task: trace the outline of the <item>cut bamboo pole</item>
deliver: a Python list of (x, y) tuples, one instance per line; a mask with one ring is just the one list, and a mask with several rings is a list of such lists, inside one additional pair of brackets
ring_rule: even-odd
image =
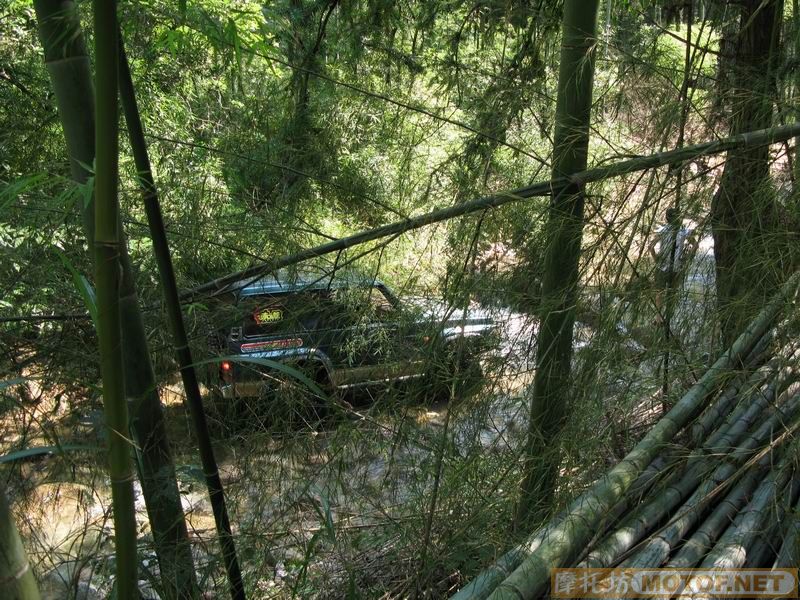
[(735, 413), (735, 418), (730, 418), (724, 433), (712, 436), (706, 449), (712, 460), (718, 456), (722, 456), (737, 448), (736, 444), (754, 425), (763, 420), (767, 420), (777, 407), (783, 405), (797, 390), (792, 385), (796, 380), (795, 375), (788, 379), (780, 376), (773, 380), (763, 389), (756, 390), (740, 404), (742, 410)]
[[(196, 436), (205, 478), (233, 600), (243, 600), (245, 596), (244, 588), (224, 495), (224, 491), (212, 445), (190, 348), (183, 319), (169, 246), (166, 235), (156, 187), (151, 167), (129, 66), (122, 39), (119, 41), (119, 87), (135, 163), (163, 291), (176, 355)], [(182, 596), (197, 596), (196, 582), (194, 588), (180, 592)]]
[(751, 408), (754, 400), (759, 404), (759, 410), (763, 403), (758, 401), (767, 397), (774, 397), (778, 382), (774, 379), (777, 375), (777, 359), (772, 361), (751, 375), (742, 387), (741, 392), (733, 409), (724, 419), (723, 423), (707, 437), (703, 445), (704, 448), (713, 448), (719, 445), (732, 426), (741, 421), (745, 414), (749, 414), (751, 419), (758, 415), (752, 415)]
[(725, 461), (716, 468), (710, 477), (704, 480), (669, 523), (657, 536), (646, 543), (625, 565), (642, 568), (658, 566), (666, 561), (670, 551), (684, 538), (701, 517), (707, 507), (707, 499), (718, 491), (721, 485), (729, 484), (736, 475), (742, 463), (749, 458), (753, 452), (768, 442), (775, 431), (785, 423), (794, 421), (800, 408), (800, 397), (795, 390), (791, 390), (794, 394), (777, 409), (773, 410), (768, 419), (738, 447), (729, 454)]
[[(784, 347), (764, 365), (751, 375), (747, 379), (741, 387), (741, 392), (738, 396), (736, 406), (732, 411), (729, 406), (725, 426), (720, 428), (709, 436), (705, 444), (708, 448), (716, 445), (719, 438), (731, 423), (737, 421), (750, 406), (752, 394), (758, 393), (758, 388), (764, 385), (777, 375), (779, 380), (777, 386), (778, 393), (783, 392), (789, 384), (798, 378), (797, 360), (800, 356), (800, 348), (793, 342)], [(724, 416), (715, 411), (712, 416), (716, 421)], [(704, 418), (708, 416), (708, 412), (703, 414)], [(742, 399), (742, 394), (747, 395)]]
[[(665, 568), (683, 568), (688, 569), (696, 566), (734, 519), (738, 511), (747, 505), (751, 494), (761, 483), (769, 472), (772, 458), (771, 454), (765, 456), (744, 475), (740, 480), (735, 483), (730, 491), (682, 548), (680, 559), (674, 559), (665, 565)], [(635, 559), (622, 562), (617, 566), (621, 568), (654, 568), (661, 565), (647, 562), (645, 567), (640, 566)], [(656, 535), (651, 542), (664, 545), (663, 549), (667, 555), (671, 549), (667, 542)], [(670, 596), (665, 596), (660, 600), (670, 600)], [(624, 600), (621, 598), (616, 598), (612, 600)]]
[(798, 476), (797, 465), (789, 465), (789, 469), (794, 472), (794, 476), (785, 486), (781, 495), (777, 497), (774, 505), (770, 507), (771, 511), (767, 518), (766, 524), (767, 530), (756, 537), (747, 557), (744, 568), (767, 568), (772, 566), (781, 547), (781, 542), (784, 536), (783, 528), (785, 515), (791, 509), (800, 481)]
[[(681, 473), (677, 468), (680, 462), (685, 460), (685, 452), (697, 446), (705, 450), (700, 456), (705, 455), (715, 439), (724, 434), (729, 428), (732, 420), (729, 416), (721, 425), (719, 419), (725, 417), (725, 410), (730, 411), (735, 398), (741, 389), (749, 389), (748, 383), (764, 383), (766, 376), (750, 380), (754, 376), (750, 369), (760, 369), (765, 358), (764, 353), (769, 343), (771, 336), (765, 334), (743, 362), (743, 368), (723, 390), (713, 403), (715, 418), (693, 429), (686, 445), (679, 452), (676, 448), (671, 450), (672, 457), (665, 454), (658, 456), (643, 472), (621, 500), (609, 513), (606, 519), (606, 523), (616, 523), (630, 509), (641, 505), (645, 495), (653, 484), (658, 484), (664, 489), (681, 477)], [(707, 416), (711, 407), (702, 414)]]
[(11, 511), (2, 479), (0, 479), (0, 598), (12, 600), (39, 600), (40, 596), (35, 576), (30, 566)]
[(794, 456), (790, 455), (797, 450), (797, 444), (792, 444), (786, 457), (781, 460), (777, 468), (759, 486), (744, 511), (740, 512), (733, 523), (720, 538), (712, 550), (701, 563), (701, 568), (717, 568), (730, 569), (743, 567), (747, 559), (749, 549), (751, 549), (756, 538), (763, 533), (764, 527), (772, 512), (772, 508), (792, 474)]
[[(739, 373), (718, 396), (715, 402), (716, 419), (693, 430), (696, 435), (690, 436), (687, 445), (669, 450), (672, 455), (661, 454), (644, 470), (625, 495), (609, 513), (606, 522), (615, 523), (633, 507), (639, 507), (652, 486), (657, 484), (664, 489), (675, 483), (682, 475), (678, 465), (686, 460), (685, 453), (698, 445), (702, 451), (692, 453), (688, 459), (691, 461), (706, 455), (713, 442), (728, 431), (732, 422), (730, 418), (720, 423), (719, 419), (725, 416), (719, 403), (722, 397), (735, 397), (740, 389), (746, 389), (748, 379), (748, 371)], [(746, 369), (759, 366), (753, 363), (764, 357), (760, 353), (763, 349), (762, 342), (769, 336), (765, 336), (759, 343), (759, 347), (755, 348), (744, 362)], [(760, 374), (756, 381), (764, 383), (764, 376)], [(730, 411), (732, 402), (726, 401), (724, 401)]]
[(549, 584), (550, 569), (563, 565), (580, 551), (592, 537), (595, 524), (620, 500), (641, 472), (659, 453), (670, 440), (702, 409), (711, 393), (719, 387), (729, 369), (739, 365), (772, 324), (790, 296), (794, 295), (800, 274), (794, 274), (732, 345), (703, 376), (648, 433), (623, 460), (579, 498), (578, 507), (553, 529), (547, 540), (531, 553), (515, 571), (499, 585), (490, 597), (497, 599), (509, 598), (522, 599), (534, 598), (543, 593)]
[[(696, 566), (713, 546), (735, 516), (747, 503), (751, 493), (765, 476), (765, 471), (772, 456), (767, 456), (738, 481), (727, 495), (724, 500), (715, 507), (712, 513), (684, 544), (676, 555), (665, 566), (671, 568), (692, 568)], [(656, 543), (664, 544), (664, 551), (667, 555), (673, 547), (668, 540), (659, 539)]]
[[(667, 563), (663, 568), (675, 568), (686, 569), (695, 568), (715, 542), (727, 529), (735, 519), (739, 511), (748, 505), (753, 491), (761, 485), (769, 474), (772, 466), (772, 454), (767, 454), (760, 459), (734, 486), (723, 500), (716, 505), (712, 513), (685, 544), (677, 557)], [(635, 561), (625, 561), (618, 566), (622, 568), (655, 568), (661, 564), (647, 564), (643, 566)], [(661, 600), (670, 600), (671, 596), (663, 596)], [(670, 552), (668, 546), (665, 551)], [(622, 598), (617, 598), (613, 600), (622, 600)]]
[(798, 500), (794, 508), (794, 511), (790, 518), (784, 537), (783, 543), (774, 563), (773, 567), (778, 568), (795, 567), (800, 564), (800, 500)]
[(741, 391), (747, 390), (759, 386), (774, 369), (775, 364), (774, 360), (760, 367), (752, 373), (744, 372), (738, 373), (731, 385), (727, 387), (714, 403), (692, 424), (690, 437), (697, 444), (708, 436), (714, 428), (719, 428), (720, 419), (727, 419), (736, 403)]
[(128, 436), (128, 409), (125, 397), (119, 303), (120, 266), (119, 261), (120, 245), (118, 203), (118, 125), (116, 0), (93, 0), (94, 16), (96, 70), (96, 142), (97, 156), (95, 162), (95, 258), (98, 316), (98, 333), (106, 426), (109, 431), (108, 446), (115, 535), (116, 574), (115, 583), (116, 597), (122, 600), (138, 597), (137, 576), (137, 544), (133, 487), (132, 446)]
[(612, 566), (627, 552), (642, 540), (667, 515), (693, 492), (708, 473), (713, 470), (721, 455), (727, 454), (734, 445), (745, 435), (747, 431), (773, 399), (778, 385), (777, 381), (772, 383), (765, 394), (757, 394), (750, 402), (740, 403), (748, 409), (727, 427), (714, 446), (693, 452), (687, 460), (683, 474), (678, 477), (676, 481), (660, 488), (647, 503), (639, 506), (620, 528), (613, 532), (591, 551), (586, 560), (578, 567), (598, 568)]

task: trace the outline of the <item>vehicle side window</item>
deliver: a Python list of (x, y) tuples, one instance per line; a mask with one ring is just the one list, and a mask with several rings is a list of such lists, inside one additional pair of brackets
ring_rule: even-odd
[(369, 301), (371, 308), (379, 318), (384, 318), (392, 315), (396, 310), (396, 308), (380, 288), (376, 287), (369, 288)]
[(333, 307), (330, 313), (330, 325), (339, 327), (364, 322), (384, 321), (394, 319), (396, 308), (379, 287), (353, 287), (334, 290), (331, 301)]

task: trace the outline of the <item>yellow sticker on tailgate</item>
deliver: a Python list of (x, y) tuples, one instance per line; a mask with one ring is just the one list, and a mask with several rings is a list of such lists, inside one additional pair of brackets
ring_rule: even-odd
[(282, 320), (283, 316), (283, 310), (271, 308), (265, 308), (263, 309), (258, 309), (254, 314), (254, 319), (256, 323), (260, 325), (277, 322)]

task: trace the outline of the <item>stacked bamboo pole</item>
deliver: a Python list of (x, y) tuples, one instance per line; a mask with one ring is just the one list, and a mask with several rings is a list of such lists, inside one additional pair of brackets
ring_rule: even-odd
[[(635, 556), (624, 564), (629, 567), (658, 567), (668, 558), (669, 554), (699, 520), (704, 514), (714, 494), (719, 494), (719, 490), (734, 482), (737, 476), (742, 474), (744, 464), (751, 455), (766, 444), (770, 444), (770, 435), (780, 427), (782, 422), (796, 418), (800, 407), (800, 398), (797, 394), (797, 388), (787, 390), (795, 395), (786, 402), (786, 394), (782, 394), (784, 402), (781, 407), (773, 411), (761, 426), (727, 456), (723, 453), (715, 455), (715, 462), (720, 463), (712, 474), (699, 485), (694, 492), (678, 510), (677, 515), (658, 535), (649, 540)], [(758, 462), (768, 462), (770, 455), (768, 454)]]
[(794, 507), (793, 516), (786, 530), (784, 537), (782, 546), (773, 565), (774, 568), (791, 567), (796, 567), (800, 562), (800, 499), (798, 499)]
[[(681, 520), (688, 521), (692, 515), (696, 515), (695, 505), (703, 501), (707, 494), (736, 473), (737, 466), (746, 459), (747, 453), (768, 442), (768, 435), (785, 415), (781, 409), (770, 411), (770, 404), (780, 383), (776, 381), (768, 385), (765, 391), (740, 404), (749, 407), (736, 421), (724, 423), (718, 431), (723, 431), (722, 435), (712, 434), (713, 443), (692, 454), (686, 462), (686, 471), (676, 480), (658, 488), (654, 498), (648, 503), (643, 503), (625, 523), (599, 544), (578, 567), (606, 567), (616, 565), (620, 558), (640, 541), (664, 518), (683, 502), (687, 514)], [(644, 558), (628, 562), (625, 566), (645, 567), (658, 565), (664, 557), (658, 551), (667, 551), (682, 538), (674, 533), (668, 546), (660, 536), (652, 539), (645, 548), (636, 555)], [(765, 412), (773, 412), (765, 424), (748, 437), (744, 438), (750, 426)], [(736, 449), (730, 453), (730, 460), (720, 465), (720, 457), (730, 452), (731, 447)], [(654, 558), (647, 553), (651, 546), (656, 546), (653, 550), (659, 558)], [(792, 403), (785, 410), (794, 412), (796, 403)], [(786, 393), (779, 400), (786, 400)]]
[[(800, 428), (800, 386), (794, 365), (798, 357), (794, 347), (788, 347), (764, 364), (768, 335), (779, 312), (796, 292), (800, 274), (795, 274), (730, 348), (616, 467), (576, 500), (561, 514), (505, 555), (455, 596), (457, 600), (472, 598), (538, 598), (547, 592), (551, 568), (569, 566), (663, 566), (672, 557), (674, 564), (696, 566), (714, 551), (726, 557), (723, 543), (731, 544), (727, 528), (738, 511), (751, 516), (742, 522), (740, 538), (751, 544), (743, 563), (775, 559), (777, 547), (756, 544), (753, 532), (759, 527), (775, 527), (775, 512), (766, 511), (764, 502), (794, 501), (796, 487), (788, 488), (793, 469), (792, 454), (784, 449), (796, 429)], [(775, 563), (793, 560), (799, 526), (785, 532), (786, 542)], [(666, 454), (667, 448), (680, 432), (687, 445), (682, 457)], [(636, 510), (621, 523), (614, 523), (632, 505)]]

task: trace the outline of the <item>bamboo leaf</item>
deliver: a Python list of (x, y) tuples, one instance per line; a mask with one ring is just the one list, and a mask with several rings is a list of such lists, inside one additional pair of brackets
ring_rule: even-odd
[[(83, 202), (83, 208), (85, 209), (89, 207), (93, 199), (94, 189), (94, 176), (92, 175), (87, 178), (87, 180), (83, 183), (78, 184), (80, 192), (80, 196)], [(84, 166), (84, 168), (88, 168)]]
[(84, 303), (96, 329), (98, 324), (98, 316), (96, 295), (94, 289), (85, 276), (78, 272), (66, 255), (60, 250), (56, 248), (56, 253), (64, 266), (70, 273), (74, 287), (78, 292)]
[(324, 528), (330, 539), (335, 545), (336, 541), (336, 536), (329, 499), (324, 492), (319, 492), (319, 504), (313, 501), (313, 506), (324, 526)]
[(10, 463), (38, 456), (61, 454), (68, 452), (86, 451), (87, 452), (102, 452), (103, 448), (97, 446), (77, 445), (63, 445), (61, 446), (45, 446), (28, 448), (0, 455), (0, 464)]
[(36, 175), (25, 176), (15, 180), (3, 187), (0, 191), (0, 211), (4, 210), (10, 203), (14, 201), (22, 194), (27, 191), (35, 188), (41, 183), (47, 179), (46, 175), (42, 174), (34, 174)]

